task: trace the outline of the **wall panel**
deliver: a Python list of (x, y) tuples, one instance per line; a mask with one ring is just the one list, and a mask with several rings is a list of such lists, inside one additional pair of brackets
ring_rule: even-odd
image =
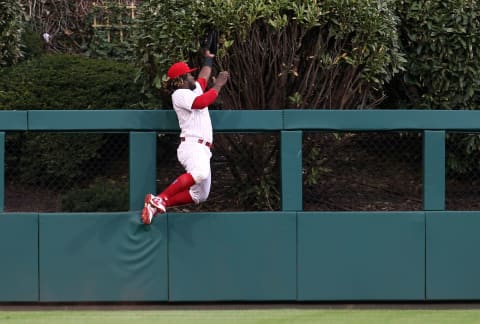
[(166, 301), (168, 297), (167, 272), (167, 240), (166, 215), (155, 218), (151, 226), (141, 224), (139, 212), (116, 213), (40, 214), (40, 300), (47, 302), (116, 301)]
[(364, 301), (383, 300), (423, 300), (425, 296), (425, 227), (424, 212), (394, 212), (390, 213), (378, 212), (305, 212), (298, 214), (298, 300), (339, 301), (360, 300)]
[(248, 301), (271, 300), (296, 300), (296, 213), (281, 213), (200, 213), (168, 214), (170, 244), (169, 249), (169, 265), (170, 301), (224, 301), (243, 300)]
[(0, 302), (33, 302), (38, 301), (39, 297), (38, 276), (38, 214), (32, 213), (25, 214), (19, 213), (2, 213), (0, 219)]

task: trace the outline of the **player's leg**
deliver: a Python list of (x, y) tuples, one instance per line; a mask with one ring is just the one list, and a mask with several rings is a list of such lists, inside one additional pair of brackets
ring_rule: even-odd
[(201, 203), (207, 200), (208, 197), (210, 192), (211, 184), (211, 172), (209, 172), (209, 175), (201, 182), (191, 187), (189, 191), (193, 201), (197, 204)]
[(211, 183), (211, 173), (206, 179), (199, 183), (192, 186), (188, 189), (178, 193), (167, 200), (165, 200), (166, 206), (167, 207), (179, 206), (193, 203), (198, 204), (207, 200), (210, 191)]
[[(175, 206), (179, 204), (185, 204), (197, 201), (195, 197), (188, 197), (187, 193), (190, 188), (205, 181), (205, 179), (210, 178), (210, 165), (211, 151), (205, 146), (197, 143), (185, 142), (178, 147), (177, 155), (180, 162), (187, 171), (181, 175), (173, 182), (161, 193), (157, 197), (153, 196), (151, 202), (156, 207), (162, 212), (162, 207)], [(181, 195), (176, 198), (173, 203), (168, 201), (180, 193)]]
[(188, 189), (196, 183), (196, 182), (191, 172), (187, 172), (181, 175), (173, 182), (158, 196), (162, 198), (162, 199), (167, 200), (171, 197), (175, 196), (178, 193), (184, 191)]
[[(177, 151), (177, 155), (180, 162), (184, 167), (187, 172), (181, 175), (158, 196), (148, 194), (145, 198), (145, 205), (142, 214), (142, 221), (148, 225), (157, 212), (164, 213), (167, 206), (174, 206), (186, 204), (194, 202), (198, 203), (205, 200), (208, 196), (210, 188), (211, 177), (210, 164), (211, 152), (206, 146), (195, 143), (182, 142)], [(199, 185), (201, 189), (195, 189), (193, 193), (189, 189), (194, 186)], [(205, 190), (205, 184), (200, 185), (208, 179), (208, 188)], [(171, 203), (169, 199), (174, 199)]]
[[(167, 201), (178, 194), (188, 190), (192, 187), (205, 181), (211, 175), (210, 166), (211, 151), (206, 146), (196, 143), (186, 142), (182, 142), (177, 151), (177, 155), (180, 162), (187, 171), (179, 177), (159, 195), (164, 201)], [(194, 202), (196, 198), (192, 197)], [(169, 203), (165, 203), (168, 205), (173, 205)]]
[(190, 189), (188, 189), (176, 194), (165, 201), (167, 207), (181, 206), (182, 205), (190, 204), (194, 203), (194, 201), (190, 193)]
[[(146, 224), (150, 224), (153, 217), (155, 217), (157, 213), (165, 213), (168, 206), (173, 206), (177, 204), (187, 204), (192, 200), (188, 190), (195, 182), (190, 173), (185, 173), (180, 176), (158, 196), (151, 194), (146, 194), (144, 207), (142, 211), (142, 222)], [(170, 197), (176, 198), (170, 203)]]

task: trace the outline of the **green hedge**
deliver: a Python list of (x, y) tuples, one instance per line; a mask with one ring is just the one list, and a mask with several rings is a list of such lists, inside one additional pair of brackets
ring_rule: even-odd
[[(71, 109), (152, 109), (162, 106), (157, 98), (149, 98), (141, 93), (141, 86), (133, 81), (135, 68), (131, 64), (66, 55), (44, 55), (3, 69), (0, 78), (0, 110)], [(115, 210), (121, 210), (125, 205), (118, 205), (117, 195), (90, 195), (91, 190), (102, 191), (98, 183), (83, 193), (82, 186), (89, 186), (88, 182), (102, 175), (104, 168), (91, 168), (92, 162), (96, 165), (109, 163), (108, 150), (104, 148), (110, 144), (104, 134), (68, 134), (43, 132), (41, 133), (12, 133), (7, 136), (6, 145), (7, 181), (18, 182), (33, 188), (45, 188), (66, 194), (61, 205), (72, 210), (78, 210), (78, 206), (82, 206), (82, 200), (68, 202), (69, 198), (74, 199), (75, 194), (69, 194), (67, 190), (72, 190), (81, 197), (88, 197), (89, 208), (99, 205), (116, 205)], [(106, 202), (109, 198), (113, 199), (110, 204)]]
[[(416, 108), (439, 109), (477, 109), (479, 101), (478, 94), (480, 87), (480, 38), (480, 5), (477, 1), (465, 0), (426, 1), (421, 0), (396, 1), (397, 13), (401, 20), (400, 26), (402, 45), (407, 56), (406, 72), (403, 77), (404, 86), (396, 87), (397, 97), (402, 104)], [(399, 89), (403, 90), (398, 94)]]
[[(226, 108), (233, 109), (327, 108), (338, 109), (348, 109), (373, 107), (382, 96), (383, 85), (403, 68), (404, 57), (400, 50), (397, 27), (398, 19), (394, 12), (393, 1), (373, 0), (327, 0), (323, 1), (283, 0), (237, 1), (212, 0), (207, 2), (182, 0), (173, 1), (144, 0), (139, 8), (136, 32), (136, 55), (140, 76), (148, 86), (160, 88), (169, 65), (175, 61), (190, 59), (195, 66), (200, 65), (197, 59), (201, 40), (206, 31), (213, 29), (219, 30), (219, 51), (215, 60), (216, 68), (230, 71), (231, 77), (229, 84), (219, 96)], [(188, 24), (177, 23), (188, 20)]]
[(22, 35), (22, 42), (24, 46), (23, 49), (23, 59), (28, 60), (33, 58), (38, 57), (45, 53), (45, 43), (42, 37), (39, 32), (34, 29), (31, 22), (25, 24), (24, 31)]
[(94, 59), (77, 56), (63, 55), (45, 55), (22, 63), (15, 66), (2, 69), (0, 77), (0, 110), (43, 109), (41, 110), (62, 109), (149, 109), (161, 107), (161, 102), (155, 98), (148, 97), (141, 93), (141, 85), (134, 83), (135, 68), (130, 64), (106, 60)]
[(61, 203), (62, 211), (69, 212), (101, 212), (124, 211), (129, 209), (128, 184), (118, 182), (113, 180), (99, 177), (89, 187), (81, 189), (73, 189), (61, 197)]
[(16, 63), (22, 57), (21, 48), (21, 38), (23, 27), (23, 10), (19, 1), (17, 0), (0, 0), (0, 68), (4, 66), (8, 66)]

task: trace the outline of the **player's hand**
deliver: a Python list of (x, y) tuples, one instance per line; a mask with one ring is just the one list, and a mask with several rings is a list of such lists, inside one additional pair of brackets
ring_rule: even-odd
[(215, 54), (212, 54), (209, 49), (203, 49), (202, 48), (204, 57), (214, 58), (215, 56)]
[(208, 57), (212, 58), (216, 55), (217, 49), (218, 34), (215, 30), (211, 29), (206, 34), (201, 42), (201, 46), (203, 53), (204, 57)]
[(225, 85), (229, 77), (229, 72), (227, 71), (223, 71), (219, 73), (215, 80), (215, 85), (221, 87)]

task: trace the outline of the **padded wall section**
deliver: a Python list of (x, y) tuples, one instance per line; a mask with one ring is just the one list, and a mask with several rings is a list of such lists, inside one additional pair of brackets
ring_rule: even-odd
[(296, 213), (202, 213), (168, 214), (169, 230), (170, 301), (185, 301), (292, 300), (296, 299)]
[(298, 214), (298, 300), (309, 301), (313, 300), (324, 301), (361, 300), (365, 301), (376, 300), (423, 300), (425, 296), (425, 226), (424, 213), (418, 212), (378, 213), (354, 212), (350, 213), (340, 212), (334, 213), (308, 212)]
[(427, 253), (426, 257), (427, 277), (427, 299), (432, 300), (476, 300), (480, 299), (480, 212), (426, 212), (426, 219), (427, 224), (426, 239)]
[(5, 213), (0, 215), (0, 302), (31, 302), (38, 301), (39, 296), (38, 285), (38, 214)]
[(116, 213), (40, 214), (40, 300), (47, 302), (115, 301), (164, 301), (168, 299), (167, 272), (167, 239), (166, 216), (158, 216), (150, 226), (144, 225), (140, 222), (140, 211), (134, 212)]

